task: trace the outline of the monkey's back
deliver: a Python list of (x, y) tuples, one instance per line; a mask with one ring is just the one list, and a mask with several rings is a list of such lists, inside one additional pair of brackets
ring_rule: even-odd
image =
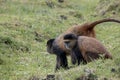
[(100, 54), (104, 54), (110, 57), (111, 57), (111, 55), (107, 50), (103, 44), (101, 42), (94, 38), (84, 36), (80, 36), (78, 39), (78, 41), (80, 49), (81, 50), (88, 52)]

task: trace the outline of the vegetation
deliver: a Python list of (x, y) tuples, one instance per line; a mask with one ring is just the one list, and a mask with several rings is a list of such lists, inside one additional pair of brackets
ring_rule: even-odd
[[(51, 38), (55, 38), (63, 32), (70, 27), (75, 24), (82, 24), (82, 23), (94, 21), (100, 19), (107, 18), (111, 17), (120, 20), (120, 6), (114, 6), (113, 2), (117, 1), (119, 0), (65, 0), (64, 2), (60, 3), (56, 0), (0, 0), (0, 80), (39, 80), (43, 79), (48, 75), (52, 74), (55, 75), (56, 79), (59, 80), (75, 80), (76, 78), (80, 79), (83, 75), (89, 77), (90, 75), (90, 80), (119, 80), (120, 78), (120, 24), (116, 23), (104, 23), (99, 25), (95, 28), (97, 35), (97, 39), (99, 39), (108, 49), (112, 54), (113, 56), (113, 60), (105, 60), (105, 61), (101, 59), (90, 63), (86, 65), (82, 65), (78, 66), (76, 65), (72, 68), (68, 70), (64, 70), (62, 69), (56, 73), (54, 72), (55, 64), (55, 55), (51, 55), (47, 53), (46, 48), (46, 41)], [(105, 9), (107, 7), (101, 9), (100, 4), (102, 3), (113, 5), (113, 6), (109, 7)], [(104, 11), (105, 11), (106, 15), (104, 15), (100, 13)], [(69, 66), (73, 66), (70, 61), (70, 59), (69, 62)], [(111, 3), (109, 3), (109, 1), (113, 1)], [(105, 6), (107, 5), (102, 4)], [(101, 10), (101, 12), (98, 11)], [(90, 73), (89, 75), (87, 74)]]

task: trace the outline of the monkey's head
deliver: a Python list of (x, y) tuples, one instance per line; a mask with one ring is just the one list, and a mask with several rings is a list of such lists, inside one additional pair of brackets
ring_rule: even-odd
[(72, 50), (75, 46), (77, 42), (77, 38), (79, 38), (74, 34), (66, 34), (63, 38), (65, 48), (69, 50)]
[(47, 46), (46, 44), (47, 48), (47, 52), (51, 54), (53, 54), (53, 49), (52, 51), (53, 43), (55, 39), (49, 39), (47, 42)]

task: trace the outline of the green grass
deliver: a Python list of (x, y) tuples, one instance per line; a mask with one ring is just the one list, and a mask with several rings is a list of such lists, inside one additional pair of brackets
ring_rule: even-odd
[[(89, 69), (94, 70), (94, 74), (101, 80), (103, 80), (103, 78), (106, 78), (114, 80), (119, 80), (120, 78), (119, 72), (120, 66), (120, 48), (120, 24), (116, 23), (104, 23), (96, 26), (97, 39), (99, 39), (108, 49), (112, 54), (113, 56), (113, 60), (105, 60), (107, 61), (100, 60), (93, 62), (90, 63), (86, 65), (75, 66), (75, 67), (68, 70), (62, 70), (62, 68), (59, 72), (55, 73), (54, 71), (55, 65), (55, 60), (56, 56), (48, 54), (46, 50), (46, 41), (51, 38), (55, 38), (63, 32), (70, 27), (75, 24), (80, 24), (93, 21), (104, 18), (104, 16), (100, 16), (94, 17), (93, 14), (96, 13), (96, 7), (98, 4), (99, 0), (70, 0), (72, 1), (67, 0), (63, 3), (58, 3), (57, 0), (0, 0), (0, 80), (27, 80), (33, 77), (38, 77), (36, 78), (42, 79), (46, 77), (46, 75), (51, 74), (55, 74), (57, 78), (61, 78), (63, 80), (74, 80), (78, 77), (85, 74), (84, 69)], [(111, 72), (111, 68), (115, 68), (116, 72)], [(65, 19), (64, 19), (59, 16), (63, 15), (67, 18)], [(74, 66), (70, 63), (70, 59), (68, 56), (69, 60), (69, 66)], [(46, 1), (48, 1), (47, 3), (53, 3), (47, 6)], [(109, 17), (111, 16), (106, 16)]]

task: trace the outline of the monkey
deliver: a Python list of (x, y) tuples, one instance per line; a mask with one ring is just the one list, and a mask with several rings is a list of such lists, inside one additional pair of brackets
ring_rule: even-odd
[[(87, 63), (97, 59), (101, 57), (102, 54), (103, 58), (108, 59), (112, 59), (112, 55), (111, 54), (105, 47), (101, 42), (94, 38), (85, 36), (77, 36), (74, 34), (67, 34), (65, 35), (63, 41), (64, 39), (64, 44), (65, 48), (69, 50), (71, 53), (71, 57), (74, 63), (75, 61), (76, 63), (76, 59), (78, 62), (78, 66), (83, 58), (83, 60), (86, 64)], [(79, 57), (77, 56), (80, 55)], [(77, 57), (79, 58), (76, 58)]]
[[(66, 48), (65, 48), (63, 40), (64, 35), (71, 33), (76, 35), (77, 36), (86, 36), (96, 38), (96, 34), (94, 28), (95, 26), (101, 23), (106, 22), (115, 22), (120, 23), (120, 20), (112, 19), (111, 19), (107, 18), (109, 19), (104, 19), (95, 21), (90, 23), (85, 23), (81, 25), (76, 25), (72, 27), (71, 27), (63, 33), (56, 38), (54, 39), (49, 39), (47, 42), (47, 47), (46, 45), (47, 49), (47, 52), (53, 54), (53, 53), (57, 55), (58, 54), (64, 54), (64, 52), (66, 56), (71, 54), (70, 53)], [(64, 59), (66, 60), (62, 59), (57, 60), (60, 61), (58, 65), (58, 62), (56, 61), (57, 68), (56, 68), (57, 70), (60, 66), (61, 65), (65, 66), (63, 67), (68, 67), (68, 65), (66, 59)], [(76, 62), (72, 61), (73, 64)], [(65, 62), (65, 64), (61, 64), (64, 63)]]
[[(47, 41), (47, 52), (49, 52), (51, 54), (55, 54), (56, 56), (56, 62), (55, 73), (59, 68), (60, 70), (61, 65), (63, 67), (61, 68), (68, 69), (69, 69), (66, 55), (65, 51), (64, 51), (57, 46), (55, 42), (54, 44), (54, 40), (56, 39), (51, 39)], [(54, 47), (55, 46), (57, 47)]]
[(64, 44), (63, 41), (63, 36), (69, 33), (72, 33), (77, 35), (78, 36), (85, 36), (92, 37), (96, 38), (96, 36), (94, 28), (96, 25), (104, 22), (115, 22), (120, 23), (120, 20), (110, 19), (101, 19), (103, 20), (98, 20), (90, 23), (86, 23), (81, 25), (76, 25), (70, 28), (56, 38), (55, 37), (54, 44), (56, 44), (52, 46), (56, 47), (56, 46), (60, 48), (66, 52), (66, 55), (69, 55), (69, 52), (67, 52), (63, 44)]

